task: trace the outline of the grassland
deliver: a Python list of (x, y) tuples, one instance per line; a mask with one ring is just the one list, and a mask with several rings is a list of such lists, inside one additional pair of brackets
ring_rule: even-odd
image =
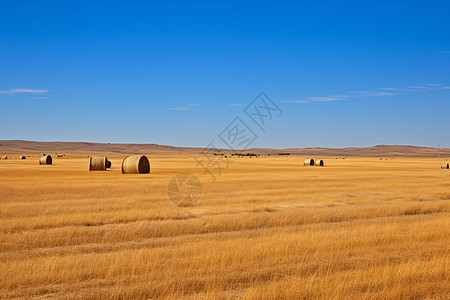
[[(186, 155), (151, 155), (151, 175), (121, 175), (120, 170), (121, 157), (112, 157), (113, 169), (105, 172), (88, 172), (88, 159), (80, 157), (54, 159), (54, 166), (38, 166), (37, 158), (0, 160), (0, 298), (53, 298), (126, 299), (147, 298), (264, 299), (275, 298), (332, 299), (450, 299), (450, 170), (440, 170), (441, 160), (429, 159), (328, 158), (326, 167), (303, 167), (303, 157), (268, 157), (235, 159), (214, 183), (197, 167), (192, 156)], [(177, 207), (168, 200), (166, 188), (170, 179), (178, 172), (188, 172), (196, 175), (202, 180), (203, 192), (201, 200), (193, 207)]]

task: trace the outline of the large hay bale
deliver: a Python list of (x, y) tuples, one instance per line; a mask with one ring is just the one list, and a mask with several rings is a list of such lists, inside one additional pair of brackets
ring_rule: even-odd
[(309, 158), (308, 160), (307, 158), (304, 162), (304, 165), (314, 166), (315, 164), (315, 160), (313, 158)]
[(441, 169), (449, 169), (450, 165), (449, 163), (443, 163), (445, 164), (441, 164)]
[(106, 157), (90, 157), (89, 170), (90, 171), (104, 171), (106, 170), (107, 162), (108, 161)]
[(136, 155), (135, 156), (131, 156), (125, 157), (122, 163), (122, 173), (125, 174), (146, 174), (150, 173), (150, 164), (148, 159), (146, 156)]
[(315, 166), (324, 166), (325, 164), (324, 160), (320, 159), (315, 161)]
[(42, 165), (52, 165), (52, 157), (49, 155), (45, 155), (47, 156), (43, 156), (39, 158), (39, 164)]

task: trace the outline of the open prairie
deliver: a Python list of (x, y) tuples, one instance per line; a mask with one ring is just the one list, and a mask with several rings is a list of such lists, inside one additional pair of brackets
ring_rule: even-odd
[[(88, 172), (88, 158), (79, 156), (54, 158), (54, 165), (42, 166), (37, 164), (37, 158), (0, 160), (0, 298), (70, 298), (109, 299), (156, 298), (254, 299), (283, 298), (328, 299), (450, 299), (450, 171), (439, 168), (446, 159), (416, 158), (326, 158), (326, 167), (303, 166), (304, 156), (267, 156), (233, 159), (229, 167), (214, 182), (196, 165), (193, 154), (150, 155), (151, 174), (132, 175), (120, 173), (121, 156), (110, 157), (113, 168), (104, 172)], [(195, 174), (201, 181), (204, 193), (194, 206), (179, 207), (170, 202), (167, 195), (167, 185), (173, 176), (180, 172)]]

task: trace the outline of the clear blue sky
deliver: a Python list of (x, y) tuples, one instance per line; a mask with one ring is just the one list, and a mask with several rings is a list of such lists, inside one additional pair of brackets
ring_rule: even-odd
[(280, 148), (318, 146), (340, 147), (382, 144), (405, 144), (450, 147), (450, 1), (112, 1), (33, 1), (0, 1), (0, 139), (21, 139), (45, 141), (80, 141), (154, 143), (184, 146), (207, 146), (237, 115), (247, 122), (243, 109), (263, 90), (280, 106), (284, 113), (268, 125), (266, 131), (254, 128), (259, 138), (251, 146)]

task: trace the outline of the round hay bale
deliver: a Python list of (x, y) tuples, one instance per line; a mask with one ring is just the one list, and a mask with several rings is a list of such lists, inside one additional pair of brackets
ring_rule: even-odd
[(25, 160), (27, 158), (25, 156), (21, 156), (20, 159)]
[(315, 162), (315, 166), (324, 166), (325, 164), (325, 163), (321, 158), (320, 160), (316, 160)]
[(441, 164), (441, 169), (449, 169), (450, 165), (449, 163), (443, 163), (445, 164)]
[(107, 158), (106, 164), (106, 168), (111, 168), (112, 165), (111, 160), (110, 162)]
[(42, 165), (52, 165), (52, 157), (49, 155), (45, 156), (43, 156), (39, 158), (39, 164)]
[(89, 170), (90, 171), (106, 171), (107, 159), (106, 157), (90, 157)]
[(308, 160), (307, 158), (304, 162), (304, 165), (314, 166), (315, 164), (315, 160), (313, 158), (309, 158)]
[(135, 156), (131, 156), (125, 157), (122, 163), (122, 173), (125, 174), (146, 174), (150, 173), (150, 164), (148, 159), (146, 156), (136, 155)]
[(7, 158), (8, 160), (8, 156), (6, 155), (2, 158), (6, 160)]

